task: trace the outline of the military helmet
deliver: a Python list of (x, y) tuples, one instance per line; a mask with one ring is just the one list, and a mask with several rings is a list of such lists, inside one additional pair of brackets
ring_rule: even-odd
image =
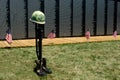
[(34, 11), (30, 19), (30, 21), (31, 21), (38, 24), (45, 24), (45, 16), (43, 12), (39, 11)]

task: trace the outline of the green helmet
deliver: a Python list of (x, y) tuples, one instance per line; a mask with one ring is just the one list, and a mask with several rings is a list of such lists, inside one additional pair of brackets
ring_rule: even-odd
[(30, 21), (31, 21), (38, 24), (45, 24), (45, 16), (43, 12), (39, 11), (34, 11), (31, 17)]

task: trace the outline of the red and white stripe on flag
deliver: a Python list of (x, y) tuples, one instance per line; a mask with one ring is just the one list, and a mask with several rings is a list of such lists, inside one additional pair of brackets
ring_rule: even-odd
[(90, 31), (88, 31), (85, 33), (86, 39), (88, 39), (90, 38)]
[(48, 38), (52, 39), (56, 37), (56, 34), (51, 32), (51, 33), (48, 34)]
[(114, 31), (113, 35), (115, 39), (117, 36), (117, 31)]
[(9, 33), (7, 33), (6, 36), (6, 40), (8, 43), (9, 44), (13, 43), (12, 42), (12, 35)]

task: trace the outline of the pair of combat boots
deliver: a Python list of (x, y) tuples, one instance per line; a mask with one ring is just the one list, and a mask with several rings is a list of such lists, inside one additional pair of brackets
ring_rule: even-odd
[(34, 69), (34, 72), (39, 76), (46, 76), (46, 74), (51, 74), (52, 72), (48, 67), (47, 69), (46, 60), (45, 58), (42, 58), (41, 62), (40, 60), (35, 60), (36, 66)]

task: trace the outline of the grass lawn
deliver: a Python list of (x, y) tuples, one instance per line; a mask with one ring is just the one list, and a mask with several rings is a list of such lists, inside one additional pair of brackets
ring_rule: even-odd
[(50, 69), (51, 67), (51, 69), (53, 73), (48, 75), (44, 77), (40, 77), (36, 75), (33, 71), (33, 69), (35, 66), (34, 60), (36, 60), (36, 58), (35, 47), (19, 48), (4, 49), (0, 49), (0, 80), (120, 80), (120, 41), (112, 41), (110, 42), (103, 42), (87, 43), (73, 44), (57, 45), (47, 46), (43, 46), (43, 56), (47, 58), (47, 64)]

